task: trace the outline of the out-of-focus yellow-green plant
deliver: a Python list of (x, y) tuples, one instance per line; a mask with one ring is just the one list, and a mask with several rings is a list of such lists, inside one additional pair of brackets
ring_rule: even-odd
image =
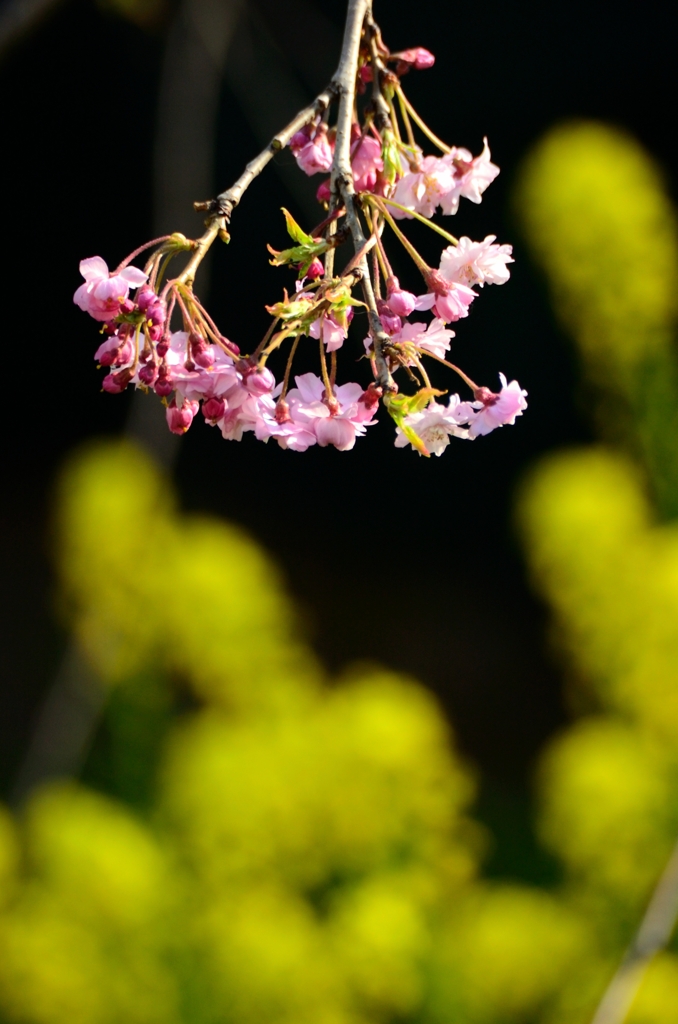
[(675, 340), (678, 317), (678, 221), (658, 167), (638, 143), (621, 130), (595, 123), (575, 122), (554, 128), (527, 157), (515, 189), (515, 208), (530, 247), (546, 275), (556, 313), (578, 347), (587, 387), (586, 399), (603, 439), (624, 445), (644, 460), (661, 514), (678, 516), (678, 446), (673, 442), (678, 432), (678, 369), (675, 356)]
[[(605, 125), (573, 123), (553, 130), (527, 159), (516, 191), (516, 208), (532, 251), (544, 272), (562, 325), (575, 341), (590, 386), (587, 395), (604, 439), (614, 447), (593, 447), (551, 455), (533, 470), (523, 487), (518, 516), (534, 581), (554, 611), (554, 640), (569, 666), (572, 703), (581, 716), (544, 754), (539, 777), (542, 838), (565, 864), (565, 880), (561, 896), (567, 906), (582, 914), (596, 940), (605, 972), (595, 967), (563, 987), (554, 1020), (571, 1023), (590, 1019), (606, 977), (611, 977), (637, 927), (646, 904), (678, 834), (678, 522), (678, 394), (675, 347), (678, 300), (678, 249), (676, 216), (653, 161), (632, 138)], [(653, 1024), (678, 1019), (678, 957), (669, 951), (652, 964), (630, 1013), (631, 1024)]]
[[(373, 667), (330, 682), (305, 642), (276, 569), (255, 542), (231, 525), (177, 513), (168, 484), (141, 453), (125, 444), (100, 445), (72, 460), (61, 481), (57, 534), (63, 615), (109, 694), (106, 719), (82, 780), (53, 783), (35, 792), (19, 819), (0, 809), (0, 1017), (11, 1024), (486, 1024), (586, 1024), (633, 931), (678, 830), (678, 525), (668, 520), (678, 512), (678, 393), (673, 350), (678, 272), (675, 218), (655, 167), (633, 140), (609, 128), (588, 124), (558, 128), (530, 155), (518, 184), (516, 208), (550, 285), (561, 320), (578, 344), (601, 430), (619, 446), (558, 454), (535, 469), (523, 488), (519, 518), (535, 582), (554, 609), (554, 640), (567, 660), (577, 721), (545, 751), (539, 772), (541, 838), (563, 865), (563, 881), (550, 892), (481, 880), (479, 869), (484, 835), (467, 814), (474, 783), (455, 754), (437, 703), (415, 682)], [(664, 1024), (678, 1018), (678, 955), (670, 949), (652, 962), (628, 1024)]]
[(0, 1015), (17, 1024), (376, 1024), (410, 1021), (425, 1024), (522, 1024), (552, 1004), (563, 979), (590, 954), (576, 911), (559, 910), (555, 899), (523, 887), (482, 883), (477, 876), (484, 835), (466, 814), (474, 782), (453, 751), (445, 721), (433, 698), (416, 683), (380, 669), (358, 669), (332, 684), (299, 636), (295, 616), (275, 568), (257, 545), (233, 525), (177, 514), (167, 483), (141, 453), (124, 444), (100, 445), (74, 459), (62, 477), (57, 535), (64, 610), (83, 650), (109, 690), (105, 767), (89, 781), (53, 783), (36, 792), (19, 820), (0, 814)]

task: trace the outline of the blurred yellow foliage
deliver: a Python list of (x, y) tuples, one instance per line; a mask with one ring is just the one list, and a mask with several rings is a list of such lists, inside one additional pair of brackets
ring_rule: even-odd
[[(548, 893), (516, 884), (490, 884), (477, 876), (485, 835), (467, 816), (474, 782), (455, 754), (437, 703), (416, 682), (377, 668), (360, 668), (331, 683), (304, 641), (275, 566), (252, 540), (232, 525), (177, 513), (167, 482), (140, 452), (125, 444), (99, 445), (73, 459), (60, 482), (57, 531), (63, 614), (110, 695), (109, 718), (123, 702), (122, 759), (147, 735), (129, 719), (157, 716), (158, 751), (144, 811), (76, 782), (53, 784), (35, 793), (18, 822), (0, 812), (0, 1014), (15, 1024), (416, 1024), (586, 1024), (634, 929), (678, 829), (678, 527), (659, 523), (648, 484), (678, 501), (678, 462), (661, 476), (678, 445), (661, 448), (658, 424), (643, 420), (647, 381), (665, 381), (659, 420), (672, 414), (671, 342), (678, 290), (676, 219), (653, 164), (633, 140), (613, 129), (585, 123), (556, 129), (530, 155), (518, 185), (517, 209), (551, 286), (562, 321), (576, 338), (589, 376), (601, 384), (595, 401), (620, 398), (636, 411), (649, 473), (626, 454), (603, 448), (561, 453), (539, 465), (524, 485), (518, 515), (534, 579), (554, 609), (554, 636), (567, 661), (581, 717), (547, 748), (539, 768), (540, 834), (563, 866), (563, 882)], [(636, 999), (628, 1024), (664, 1024), (678, 1019), (678, 959), (669, 951), (654, 962)]]
[(522, 170), (515, 197), (523, 230), (548, 278), (557, 312), (583, 352), (585, 371), (605, 384), (613, 374), (615, 385), (627, 387), (638, 362), (646, 357), (649, 350), (668, 347), (678, 313), (678, 235), (676, 214), (664, 190), (661, 173), (641, 146), (623, 131), (599, 123), (573, 122), (552, 130), (531, 152)]
[(167, 484), (141, 452), (125, 444), (73, 461), (62, 477), (58, 505), (58, 554), (65, 603), (80, 642), (102, 679), (115, 684), (151, 663), (184, 676), (198, 697), (230, 707), (278, 711), (279, 698), (288, 706), (294, 695), (301, 702), (309, 700), (319, 673), (312, 656), (293, 631), (294, 614), (282, 588), (277, 569), (256, 544), (235, 527), (196, 516), (177, 518)]
[(87, 656), (110, 691), (111, 705), (147, 688), (134, 713), (147, 715), (164, 706), (153, 697), (153, 684), (191, 695), (192, 709), (167, 719), (148, 812), (141, 814), (79, 782), (55, 783), (35, 792), (19, 823), (0, 817), (0, 886), (7, 909), (0, 911), (0, 1012), (19, 1024), (151, 1024), (189, 1022), (193, 1024), (381, 1024), (388, 1021), (459, 1022), (521, 1020), (547, 1005), (578, 952), (576, 922), (571, 913), (563, 923), (551, 898), (518, 886), (486, 891), (476, 877), (485, 835), (466, 815), (475, 785), (451, 748), (449, 730), (434, 699), (414, 681), (377, 668), (357, 668), (331, 685), (298, 634), (294, 615), (275, 568), (258, 546), (232, 525), (178, 514), (166, 482), (140, 452), (124, 444), (98, 445), (74, 459), (64, 473), (59, 493), (58, 536), (63, 608)]
[[(595, 447), (548, 456), (527, 476), (519, 503), (518, 518), (534, 582), (554, 610), (553, 640), (568, 664), (573, 708), (588, 713), (551, 744), (542, 759), (538, 780), (541, 800), (540, 833), (566, 867), (561, 898), (588, 921), (590, 935), (596, 935), (600, 958), (582, 973), (577, 987), (565, 985), (551, 1021), (587, 1020), (634, 932), (678, 834), (678, 514), (678, 393), (674, 347), (678, 293), (678, 254), (675, 213), (655, 166), (639, 144), (621, 132), (598, 124), (574, 123), (552, 130), (527, 159), (516, 192), (516, 207), (535, 255), (548, 280), (560, 320), (578, 344), (585, 373), (600, 386), (589, 394), (606, 437), (621, 435), (606, 423), (625, 404), (631, 411), (624, 451)], [(629, 1017), (629, 1024), (652, 1024), (678, 1020), (677, 959), (666, 953), (648, 971)], [(660, 513), (674, 521), (660, 523)]]

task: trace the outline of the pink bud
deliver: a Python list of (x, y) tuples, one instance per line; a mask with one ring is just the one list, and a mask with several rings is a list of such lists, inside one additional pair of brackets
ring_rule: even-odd
[(402, 326), (401, 318), (393, 312), (388, 304), (382, 300), (378, 300), (377, 306), (383, 328), (390, 335), (394, 334), (401, 330)]
[(364, 83), (369, 83), (373, 81), (373, 70), (371, 64), (363, 64), (359, 71), (359, 76), (360, 80)]
[(258, 368), (256, 364), (249, 359), (244, 359), (239, 361), (236, 365), (238, 371), (242, 376), (244, 385), (248, 392), (258, 397), (270, 393), (276, 385), (275, 377), (267, 367)]
[[(151, 340), (155, 342), (160, 341), (163, 335), (164, 326), (161, 324), (159, 325), (153, 325), (148, 328), (148, 334)], [(160, 353), (163, 355), (166, 353)]]
[(166, 417), (169, 428), (172, 432), (180, 435), (186, 433), (190, 426), (199, 408), (199, 403), (196, 401), (185, 401), (179, 409), (173, 399), (166, 411)]
[(140, 382), (149, 387), (153, 385), (157, 376), (157, 368), (155, 363), (151, 362), (141, 367), (138, 374)]
[(157, 353), (160, 358), (164, 358), (169, 350), (169, 340), (166, 335), (158, 343), (156, 346)]
[(125, 299), (120, 305), (120, 313), (131, 313), (135, 308), (135, 304), (129, 299)]
[(166, 307), (164, 302), (156, 301), (149, 305), (146, 311), (148, 320), (150, 320), (153, 325), (163, 325), (166, 318)]
[(433, 66), (435, 62), (435, 57), (431, 52), (421, 46), (415, 48), (411, 48), (394, 55), (393, 56), (398, 58), (400, 63), (418, 70), (422, 70), (427, 69)]
[(296, 156), (296, 151), (300, 150), (307, 145), (313, 132), (313, 125), (307, 125), (303, 128), (294, 134), (290, 140), (289, 147)]
[(324, 271), (324, 266), (320, 259), (316, 257), (311, 263), (307, 270), (306, 275), (310, 280), (315, 280), (323, 275)]
[(158, 297), (152, 288), (148, 285), (143, 285), (137, 297), (137, 305), (140, 311), (144, 311), (156, 301)]
[(392, 277), (386, 281), (387, 289), (387, 298), (388, 304), (393, 313), (401, 317), (410, 315), (415, 308), (416, 302), (416, 297), (411, 293), (400, 288), (398, 278)]
[(202, 411), (205, 419), (209, 422), (213, 424), (224, 415), (225, 409), (225, 403), (222, 398), (212, 397), (202, 403)]
[(170, 373), (167, 365), (163, 363), (160, 367), (158, 379), (155, 384), (155, 392), (161, 397), (167, 397), (172, 394), (174, 387)]
[(330, 201), (331, 196), (330, 183), (330, 179), (328, 179), (320, 185), (316, 193), (317, 200), (321, 203), (325, 203)]
[[(191, 335), (190, 340), (190, 349), (192, 360), (199, 366), (206, 369), (212, 366), (214, 362), (215, 356), (214, 348), (210, 345), (201, 337), (197, 335)], [(187, 358), (186, 365), (186, 369), (193, 369), (193, 367), (189, 367), (189, 361)]]
[(118, 394), (125, 390), (133, 374), (131, 369), (123, 369), (123, 370), (107, 375), (102, 382), (102, 389), (108, 393), (113, 394)]

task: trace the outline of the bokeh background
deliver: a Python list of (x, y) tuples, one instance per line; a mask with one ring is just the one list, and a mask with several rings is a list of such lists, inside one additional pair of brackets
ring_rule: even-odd
[[(375, 427), (351, 454), (315, 449), (301, 456), (257, 443), (230, 444), (201, 422), (176, 444), (144, 403), (101, 394), (91, 325), (72, 304), (79, 259), (99, 252), (112, 266), (140, 242), (165, 230), (199, 231), (190, 203), (228, 185), (277, 128), (326, 83), (336, 63), (345, 5), (337, 0), (186, 0), (178, 7), (148, 0), (11, 5), (0, 13), (7, 357), (20, 372), (4, 393), (0, 747), (0, 791), (24, 824), (2, 819), (0, 870), (9, 903), (0, 923), (0, 1017), (27, 1022), (157, 1020), (586, 1020), (630, 936), (678, 830), (678, 549), (672, 521), (678, 513), (678, 397), (674, 360), (678, 260), (672, 195), (678, 163), (670, 100), (676, 33), (671, 5), (495, 3), (477, 9), (395, 0), (374, 11), (392, 48), (425, 45), (438, 56), (433, 70), (406, 78), (407, 93), (440, 136), (477, 152), (486, 133), (501, 174), (478, 207), (462, 206), (456, 232), (515, 244), (510, 285), (487, 290), (456, 334), (459, 362), (488, 385), (500, 369), (529, 391), (529, 410), (514, 428), (429, 460), (392, 448), (392, 425)], [(264, 308), (287, 282), (266, 261), (265, 242), (281, 247), (283, 204), (308, 226), (315, 221), (313, 191), (284, 152), (250, 191), (233, 218), (233, 242), (217, 251), (201, 289), (223, 330), (244, 348), (266, 328)], [(678, 1019), (678, 964), (669, 953), (658, 963), (635, 1011), (638, 1023)], [(37, 785), (74, 774), (80, 784)]]

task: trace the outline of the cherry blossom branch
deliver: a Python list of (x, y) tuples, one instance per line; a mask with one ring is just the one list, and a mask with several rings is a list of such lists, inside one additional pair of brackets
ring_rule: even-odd
[(592, 1024), (621, 1024), (625, 1019), (643, 980), (647, 968), (652, 959), (670, 940), (678, 915), (678, 845), (677, 841), (653, 893), (642, 921), (618, 969), (607, 988), (593, 1018)]
[(248, 163), (243, 173), (231, 187), (218, 195), (216, 199), (205, 202), (194, 203), (195, 210), (207, 210), (211, 216), (224, 219), (225, 223), (229, 222), (233, 210), (239, 203), (244, 193), (256, 177), (260, 174), (275, 155), (286, 147), (295, 133), (307, 125), (318, 115), (324, 113), (336, 95), (338, 86), (335, 77), (327, 88), (316, 97), (314, 101), (298, 113), (287, 126), (277, 133), (265, 149)]
[(334, 156), (331, 174), (331, 193), (335, 204), (340, 196), (346, 209), (346, 218), (352, 238), (356, 254), (363, 253), (356, 264), (362, 275), (362, 289), (368, 311), (369, 329), (373, 342), (378, 384), (390, 392), (396, 390), (384, 353), (384, 347), (390, 340), (381, 323), (364, 248), (366, 240), (356, 208), (351, 159), (351, 130), (355, 101), (356, 79), (361, 37), (366, 16), (371, 16), (371, 0), (350, 0), (339, 67), (334, 80), (339, 98)]

